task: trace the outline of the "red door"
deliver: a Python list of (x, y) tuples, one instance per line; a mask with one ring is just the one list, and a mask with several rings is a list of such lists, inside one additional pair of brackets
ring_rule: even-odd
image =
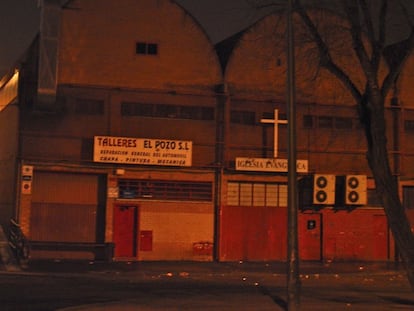
[(137, 206), (119, 205), (115, 206), (114, 213), (114, 217), (113, 238), (115, 246), (115, 254), (114, 254), (116, 258), (129, 258), (136, 257), (137, 253)]
[(388, 245), (389, 247), (388, 226), (387, 219), (385, 215), (374, 215), (374, 231), (373, 256), (372, 260), (388, 260), (389, 258)]
[(299, 255), (302, 260), (321, 260), (321, 214), (299, 214), (298, 224), (299, 228)]

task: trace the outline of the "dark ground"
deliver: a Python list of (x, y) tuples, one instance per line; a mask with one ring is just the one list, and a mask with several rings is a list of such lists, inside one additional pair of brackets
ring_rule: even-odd
[[(0, 310), (55, 310), (67, 308), (71, 310), (235, 310), (285, 310), (286, 286), (286, 266), (282, 263), (247, 263), (243, 262), (227, 263), (205, 262), (118, 262), (110, 263), (88, 262), (39, 261), (29, 263), (28, 267), (20, 271), (0, 271)], [(414, 310), (414, 296), (402, 269), (389, 264), (347, 263), (302, 263), (300, 269), (302, 286), (300, 311), (335, 310), (376, 310)]]

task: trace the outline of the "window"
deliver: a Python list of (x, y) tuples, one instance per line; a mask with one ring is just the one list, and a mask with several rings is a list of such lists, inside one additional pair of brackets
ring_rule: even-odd
[(304, 115), (303, 118), (303, 127), (306, 128), (313, 128), (314, 124), (314, 116), (308, 115)]
[(74, 110), (75, 114), (84, 115), (103, 115), (104, 113), (104, 101), (102, 100), (82, 99), (76, 99), (74, 106)]
[(308, 115), (304, 115), (302, 120), (303, 124), (303, 127), (308, 129), (316, 127), (320, 128), (339, 129), (352, 129), (354, 124), (354, 119), (350, 117), (339, 117), (324, 115), (320, 116)]
[(265, 196), (266, 198), (265, 191), (265, 184), (258, 183), (254, 183), (253, 186), (253, 206), (265, 206)]
[(253, 195), (252, 190), (252, 184), (250, 183), (242, 183), (239, 185), (240, 189), (240, 198), (239, 205), (244, 206), (251, 206), (252, 204), (252, 199)]
[(118, 181), (119, 193), (119, 198), (128, 199), (160, 200), (194, 201), (204, 201), (208, 202), (212, 201), (212, 182), (173, 181), (153, 180), (142, 180), (122, 179)]
[(154, 43), (138, 42), (136, 44), (136, 54), (156, 55), (158, 54), (158, 45)]
[(145, 116), (149, 117), (153, 116), (153, 106), (152, 104), (148, 104), (142, 103), (143, 104), (127, 103), (123, 102), (122, 104), (121, 102), (121, 115), (124, 116)]
[(213, 107), (191, 106), (185, 106), (162, 104), (134, 103), (136, 102), (121, 102), (121, 115), (126, 117), (127, 116), (139, 116), (148, 117), (169, 118), (180, 119), (203, 120), (214, 120), (215, 116), (214, 115), (215, 112)]
[(228, 182), (227, 187), (227, 205), (232, 206), (273, 207), (287, 207), (287, 184), (267, 183), (234, 182)]
[(279, 185), (278, 188), (278, 192), (279, 206), (287, 206), (288, 204), (288, 186), (286, 185)]
[(256, 123), (255, 116), (255, 112), (249, 111), (240, 111), (232, 110), (230, 114), (230, 120), (232, 123), (249, 125), (253, 125)]
[(403, 186), (403, 205), (405, 209), (414, 209), (414, 186)]
[(136, 43), (136, 54), (146, 54), (147, 47), (146, 43), (141, 42), (137, 42), (139, 43)]
[(179, 114), (178, 113), (178, 106), (168, 105), (164, 104), (160, 104), (155, 106), (155, 115), (159, 117), (166, 118), (178, 118)]
[(333, 128), (333, 117), (325, 116), (319, 116), (318, 119), (318, 127), (321, 128)]
[(336, 117), (334, 118), (335, 128), (338, 129), (352, 129), (353, 125), (353, 121), (352, 118), (346, 117)]
[(378, 195), (376, 191), (376, 189), (367, 189), (367, 205), (372, 206), (382, 206), (382, 204)]
[(414, 120), (405, 120), (404, 123), (404, 131), (407, 132), (414, 132)]
[(238, 183), (230, 182), (227, 185), (227, 204), (230, 205), (236, 206), (239, 205), (239, 185)]
[(272, 184), (267, 184), (266, 186), (268, 195), (266, 197), (266, 203), (265, 201), (266, 206), (277, 207), (278, 205), (278, 188), (282, 185)]
[(147, 46), (147, 54), (152, 55), (157, 55), (158, 53), (158, 46), (157, 44), (149, 43)]
[[(266, 119), (273, 120), (274, 118), (274, 111), (272, 112), (263, 112), (262, 115), (262, 119)], [(278, 117), (281, 120), (287, 120), (287, 114), (285, 113), (281, 113), (279, 110)]]

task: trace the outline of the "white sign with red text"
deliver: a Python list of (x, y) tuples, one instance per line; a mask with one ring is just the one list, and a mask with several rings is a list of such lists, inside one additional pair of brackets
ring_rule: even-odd
[(126, 137), (99, 136), (94, 136), (94, 151), (93, 158), (94, 162), (131, 164), (140, 165), (182, 166), (192, 166), (192, 141), (188, 141), (161, 139), (132, 138)]

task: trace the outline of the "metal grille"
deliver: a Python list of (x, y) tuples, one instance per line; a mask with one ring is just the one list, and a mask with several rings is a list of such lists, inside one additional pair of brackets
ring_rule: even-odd
[(287, 207), (287, 184), (269, 183), (259, 183), (239, 182), (235, 181), (227, 183), (227, 204), (230, 206), (256, 206), (279, 207)]
[(144, 180), (122, 179), (118, 181), (119, 191), (119, 198), (128, 199), (166, 200), (189, 201), (212, 201), (212, 182), (173, 181), (153, 180)]

